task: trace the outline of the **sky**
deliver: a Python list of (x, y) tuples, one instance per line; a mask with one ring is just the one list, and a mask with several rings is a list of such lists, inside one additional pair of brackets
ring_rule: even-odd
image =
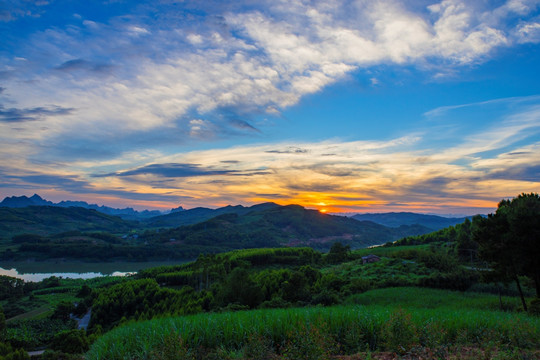
[(186, 208), (263, 203), (296, 204), (333, 213), (408, 211), (439, 214), (483, 214), (493, 212), (501, 199), (540, 191), (540, 0), (484, 1), (323, 0), (149, 1), (3, 0), (0, 4), (0, 197), (38, 194), (50, 201), (79, 200), (116, 207), (166, 210), (180, 205)]

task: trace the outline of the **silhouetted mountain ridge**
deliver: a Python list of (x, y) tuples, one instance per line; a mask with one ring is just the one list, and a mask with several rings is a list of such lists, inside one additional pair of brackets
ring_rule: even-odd
[(144, 221), (145, 225), (151, 227), (176, 227), (184, 225), (190, 225), (205, 221), (220, 215), (227, 214), (232, 214), (243, 215), (253, 211), (259, 211), (279, 207), (279, 205), (271, 202), (267, 202), (247, 207), (240, 205), (232, 206), (231, 204), (224, 207), (213, 209), (202, 207), (198, 207), (177, 212), (172, 212), (168, 214), (153, 217)]
[[(391, 228), (369, 221), (360, 221), (342, 216), (323, 214), (316, 210), (310, 210), (298, 205), (281, 206), (273, 203), (266, 203), (250, 207), (236, 206), (230, 206), (214, 210), (213, 215), (220, 214), (204, 221), (196, 223), (163, 230), (158, 232), (149, 232), (144, 237), (151, 241), (187, 245), (199, 245), (212, 247), (219, 246), (224, 246), (231, 249), (253, 247), (292, 246), (308, 246), (321, 249), (328, 249), (332, 243), (339, 241), (354, 248), (383, 244), (390, 241), (394, 241), (406, 236), (424, 234), (431, 230), (419, 225), (404, 225), (397, 228)], [(195, 208), (191, 214), (211, 216), (207, 209)], [(159, 218), (171, 219), (173, 214), (169, 214)], [(186, 210), (182, 215), (189, 214), (190, 210)], [(173, 218), (178, 221), (179, 217)]]
[(430, 215), (408, 212), (390, 212), (388, 213), (374, 213), (358, 214), (351, 217), (354, 219), (364, 221), (370, 221), (389, 227), (396, 228), (403, 225), (413, 225), (417, 224), (430, 229), (434, 231), (438, 230), (461, 223), (467, 218), (473, 218), (469, 217), (450, 218), (434, 215)]
[[(109, 215), (119, 216), (127, 220), (135, 220), (153, 217), (164, 214), (162, 212), (155, 210), (149, 210), (137, 211), (130, 207), (121, 209), (109, 207), (108, 206), (93, 204), (89, 204), (83, 201), (72, 201), (68, 200), (55, 203), (46, 200), (35, 193), (32, 197), (22, 196), (16, 197), (18, 196), (7, 197), (0, 203), (0, 207), (19, 208), (30, 206), (52, 206), (68, 208), (69, 207), (79, 207), (89, 209), (93, 209)], [(173, 210), (177, 211), (181, 211), (182, 207), (177, 208)]]

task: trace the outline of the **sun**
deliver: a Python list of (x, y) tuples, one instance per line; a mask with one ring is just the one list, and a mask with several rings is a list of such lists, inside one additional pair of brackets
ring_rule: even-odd
[(315, 205), (322, 207), (317, 210), (322, 213), (326, 213), (328, 211), (325, 207), (328, 205), (324, 202), (320, 202)]

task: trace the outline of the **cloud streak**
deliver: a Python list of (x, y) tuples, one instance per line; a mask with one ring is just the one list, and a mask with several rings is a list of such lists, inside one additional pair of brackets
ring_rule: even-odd
[(233, 173), (236, 171), (224, 170), (216, 170), (208, 168), (204, 168), (197, 164), (167, 163), (169, 164), (153, 164), (131, 170), (108, 174), (100, 175), (93, 175), (96, 177), (125, 176), (148, 175), (155, 175), (163, 177), (173, 178), (196, 177), (202, 176), (225, 175)]
[(69, 115), (73, 113), (76, 110), (72, 108), (65, 108), (58, 106), (40, 107), (19, 109), (17, 108), (4, 108), (4, 106), (0, 105), (0, 122), (14, 123), (21, 122), (41, 120), (44, 120), (48, 117), (53, 117)]

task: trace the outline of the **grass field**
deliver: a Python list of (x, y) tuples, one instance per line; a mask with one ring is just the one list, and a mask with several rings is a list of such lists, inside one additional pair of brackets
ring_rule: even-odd
[[(410, 352), (416, 347), (435, 349), (446, 349), (452, 346), (492, 346), (502, 349), (527, 349), (536, 350), (540, 348), (540, 319), (523, 313), (494, 311), (491, 303), (498, 300), (495, 296), (482, 294), (466, 294), (448, 291), (412, 288), (394, 288), (372, 291), (353, 298), (359, 305), (289, 309), (281, 309), (205, 314), (182, 317), (156, 319), (149, 321), (127, 324), (106, 334), (95, 343), (87, 355), (87, 360), (108, 359), (141, 359), (158, 358), (159, 349), (172, 346), (188, 358), (198, 351), (221, 351), (241, 358), (255, 347), (288, 358), (324, 358), (330, 354), (352, 354), (368, 349), (372, 351), (386, 350), (401, 353)], [(297, 355), (312, 353), (309, 357)]]
[(492, 310), (496, 311), (501, 310), (502, 303), (502, 310), (521, 311), (521, 304), (519, 298), (515, 297), (487, 295), (485, 293), (463, 292), (441, 290), (415, 287), (403, 287), (401, 288), (387, 288), (374, 290), (361, 294), (351, 296), (347, 299), (347, 303), (362, 305), (368, 305), (375, 304), (385, 306), (392, 306), (398, 304), (403, 308), (412, 309), (449, 309), (458, 310), (462, 309), (481, 310)]
[(7, 323), (20, 320), (23, 320), (39, 318), (48, 314), (52, 312), (51, 306), (48, 305), (44, 305), (40, 307), (27, 312), (23, 314), (18, 315), (7, 320), (6, 321)]

